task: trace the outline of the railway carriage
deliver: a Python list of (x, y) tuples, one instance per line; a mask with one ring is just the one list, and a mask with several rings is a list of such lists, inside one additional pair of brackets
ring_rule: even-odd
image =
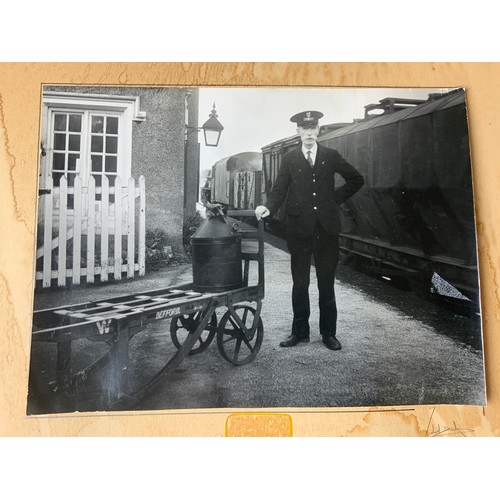
[(247, 179), (255, 179), (253, 174), (246, 174), (262, 170), (262, 154), (259, 152), (243, 152), (220, 160), (213, 165), (211, 174), (210, 197), (211, 201), (223, 204), (232, 208), (251, 209), (255, 208), (255, 202), (260, 194), (260, 188), (257, 193), (253, 190)]

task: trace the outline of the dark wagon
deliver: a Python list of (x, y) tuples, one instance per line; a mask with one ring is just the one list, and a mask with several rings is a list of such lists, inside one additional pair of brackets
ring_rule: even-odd
[[(431, 95), (428, 101), (399, 111), (389, 112), (325, 135), (321, 142), (337, 150), (362, 173), (365, 179), (365, 188), (345, 207), (342, 245), (346, 251), (362, 258), (368, 258), (385, 272), (397, 275), (401, 273), (423, 279), (423, 283), (430, 283), (436, 273), (472, 300), (477, 302), (478, 284), (474, 211), (466, 109), (464, 92), (459, 90), (444, 96)], [(392, 100), (383, 100), (379, 106), (383, 109), (391, 108)]]

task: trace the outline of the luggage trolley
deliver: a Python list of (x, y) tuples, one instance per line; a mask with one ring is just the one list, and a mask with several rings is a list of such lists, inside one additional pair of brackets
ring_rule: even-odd
[[(236, 219), (235, 225), (242, 238), (243, 284), (241, 288), (215, 293), (200, 293), (193, 290), (193, 282), (127, 295), (117, 296), (102, 300), (35, 311), (33, 317), (32, 341), (57, 343), (56, 380), (50, 383), (54, 392), (76, 392), (102, 369), (107, 366), (110, 370), (102, 398), (102, 404), (107, 408), (128, 408), (138, 401), (156, 384), (174, 371), (188, 354), (196, 354), (205, 350), (216, 336), (218, 349), (223, 358), (235, 365), (244, 365), (254, 360), (262, 344), (264, 330), (261, 315), (262, 300), (264, 296), (264, 224), (259, 220), (257, 228), (240, 223), (245, 217), (254, 217), (253, 210), (235, 210), (226, 212), (228, 216)], [(162, 369), (137, 390), (131, 392), (128, 368), (130, 360), (130, 340), (150, 323), (170, 319), (170, 337), (177, 350), (168, 360)], [(76, 372), (72, 369), (72, 342), (79, 339), (105, 342), (109, 347), (104, 354), (83, 369)], [(250, 264), (253, 260), (257, 262), (257, 284), (249, 286)], [(219, 322), (215, 311), (220, 308), (226, 309)]]

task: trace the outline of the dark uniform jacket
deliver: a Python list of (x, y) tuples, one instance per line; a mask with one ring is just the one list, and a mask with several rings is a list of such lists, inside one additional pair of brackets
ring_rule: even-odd
[[(288, 218), (287, 226), (289, 234), (298, 237), (308, 237), (312, 235), (317, 219), (321, 224), (326, 233), (333, 235), (340, 233), (341, 227), (339, 206), (362, 187), (364, 180), (357, 170), (346, 161), (337, 151), (318, 144), (315, 164), (312, 168), (305, 158), (300, 148), (292, 150), (283, 156), (281, 167), (266, 205), (272, 216), (276, 213), (286, 199), (286, 211)], [(340, 174), (345, 181), (345, 185), (335, 188), (335, 174)]]

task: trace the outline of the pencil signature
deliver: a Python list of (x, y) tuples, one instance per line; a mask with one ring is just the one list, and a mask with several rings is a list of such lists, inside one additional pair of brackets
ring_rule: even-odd
[(473, 435), (475, 430), (458, 427), (454, 420), (452, 426), (447, 426), (433, 423), (432, 420), (434, 414), (435, 408), (433, 408), (428, 424), (426, 432), (426, 436), (432, 437), (443, 436), (458, 436), (467, 437), (467, 435)]

